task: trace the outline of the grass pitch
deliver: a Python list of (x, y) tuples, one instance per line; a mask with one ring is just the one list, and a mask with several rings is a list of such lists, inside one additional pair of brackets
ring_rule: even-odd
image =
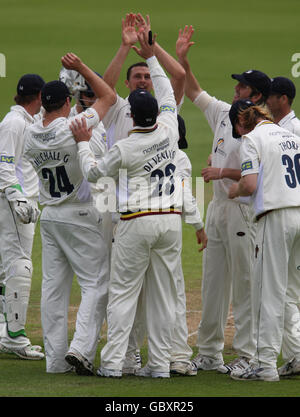
[[(119, 0), (109, 3), (92, 0), (39, 1), (35, 0), (1, 0), (0, 52), (6, 57), (6, 78), (0, 78), (1, 93), (0, 112), (1, 120), (13, 103), (17, 81), (25, 73), (39, 73), (47, 82), (57, 78), (61, 67), (60, 57), (70, 51), (77, 54), (96, 71), (103, 73), (121, 43), (121, 20), (127, 12), (139, 12), (150, 15), (153, 29), (158, 35), (158, 42), (174, 56), (178, 29), (191, 24), (195, 27), (194, 42), (189, 57), (194, 72), (203, 88), (213, 95), (228, 102), (232, 101), (234, 82), (230, 75), (250, 69), (260, 69), (271, 77), (280, 75), (292, 78), (292, 55), (300, 51), (298, 18), (300, 11), (300, 3), (296, 0), (267, 0), (263, 2), (256, 0), (244, 4), (237, 0), (226, 2), (221, 0), (182, 2), (178, 0), (152, 1), (147, 4), (136, 0), (125, 3)], [(0, 397), (142, 397), (298, 397), (300, 393), (300, 377), (273, 383), (252, 382), (246, 383), (231, 380), (228, 376), (212, 372), (199, 372), (197, 378), (173, 377), (167, 381), (125, 377), (118, 381), (93, 377), (79, 377), (73, 374), (65, 375), (50, 375), (45, 373), (45, 361), (23, 361), (8, 355), (0, 355)], [(200, 177), (211, 149), (212, 133), (201, 112), (186, 99), (181, 112), (186, 122), (189, 145), (187, 152), (193, 166), (193, 177)], [(188, 297), (188, 309), (201, 309), (200, 289), (202, 256), (198, 252), (194, 232), (191, 227), (183, 225), (183, 252), (182, 259), (187, 291), (192, 297)], [(42, 333), (40, 319), (41, 251), (39, 228), (37, 228), (33, 253), (34, 270), (27, 330), (33, 343), (42, 345)], [(75, 316), (80, 298), (78, 287), (74, 281), (70, 310), (70, 338), (74, 328)], [(140, 59), (133, 50), (129, 56), (117, 87), (119, 94), (126, 97), (127, 91), (124, 83), (126, 67)], [(224, 360), (231, 360), (234, 356), (228, 338)], [(211, 197), (211, 184), (205, 184), (205, 208)], [(300, 116), (300, 99), (296, 97), (294, 109)], [(104, 343), (104, 339), (99, 345), (96, 365), (99, 365), (99, 352)], [(293, 78), (296, 88), (300, 91), (299, 78)], [(146, 344), (141, 354), (146, 361), (147, 352)]]

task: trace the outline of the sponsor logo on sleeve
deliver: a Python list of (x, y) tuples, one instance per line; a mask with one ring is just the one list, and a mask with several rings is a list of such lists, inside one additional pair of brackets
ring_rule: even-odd
[(162, 105), (160, 108), (160, 112), (169, 111), (173, 112), (174, 114), (175, 112), (175, 107), (170, 106), (166, 105)]
[(247, 161), (243, 163), (242, 162), (241, 168), (242, 172), (253, 168), (253, 166), (252, 161)]
[(14, 164), (15, 161), (15, 157), (14, 156), (0, 155), (0, 163), (3, 163)]

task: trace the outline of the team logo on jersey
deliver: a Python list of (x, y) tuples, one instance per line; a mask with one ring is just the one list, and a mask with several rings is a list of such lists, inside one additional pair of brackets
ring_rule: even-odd
[(219, 147), (220, 146), (224, 143), (224, 139), (223, 138), (219, 138), (217, 142), (217, 144), (215, 148), (215, 152), (217, 152)]
[(84, 115), (87, 119), (91, 119), (95, 117), (96, 116), (92, 113), (85, 113)]
[(175, 112), (175, 108), (171, 106), (166, 105), (162, 105), (160, 108), (160, 112), (169, 111), (173, 112), (173, 113)]
[(252, 161), (248, 161), (244, 162), (241, 166), (241, 168), (242, 172), (246, 170), (252, 169), (253, 167)]
[(12, 156), (0, 155), (0, 162), (3, 163), (14, 164), (15, 160), (14, 156)]

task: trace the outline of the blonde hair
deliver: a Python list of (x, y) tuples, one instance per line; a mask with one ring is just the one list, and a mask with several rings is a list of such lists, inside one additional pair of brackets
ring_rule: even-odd
[(250, 131), (254, 129), (254, 127), (258, 124), (259, 120), (263, 119), (264, 120), (268, 120), (274, 122), (273, 118), (269, 112), (266, 108), (261, 106), (256, 105), (248, 108), (244, 110), (239, 111), (239, 121), (242, 126), (246, 129)]

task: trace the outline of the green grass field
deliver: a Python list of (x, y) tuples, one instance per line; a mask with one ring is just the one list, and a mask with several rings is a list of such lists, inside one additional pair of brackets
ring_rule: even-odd
[[(47, 82), (57, 78), (61, 67), (60, 57), (70, 51), (74, 52), (96, 71), (103, 73), (121, 43), (121, 19), (129, 12), (139, 12), (150, 15), (153, 31), (157, 33), (159, 43), (174, 56), (178, 29), (191, 24), (195, 27), (194, 44), (190, 53), (190, 61), (194, 72), (203, 88), (220, 99), (231, 102), (234, 84), (230, 74), (252, 69), (260, 69), (271, 77), (280, 75), (290, 77), (293, 64), (291, 60), (293, 53), (300, 52), (299, 39), (299, 24), (300, 4), (298, 0), (267, 0), (263, 2), (256, 0), (245, 3), (235, 0), (225, 2), (221, 0), (183, 2), (178, 0), (153, 1), (146, 3), (135, 0), (127, 3), (117, 0), (110, 4), (93, 0), (38, 1), (34, 0), (1, 0), (0, 52), (6, 57), (6, 78), (0, 78), (1, 97), (0, 114), (1, 120), (12, 105), (18, 79), (25, 73), (39, 73)], [(44, 361), (33, 362), (19, 360), (9, 355), (0, 355), (0, 397), (7, 397), (168, 397), (295, 397), (300, 395), (300, 377), (284, 380), (277, 383), (238, 382), (215, 372), (199, 372), (197, 378), (175, 377), (165, 381), (126, 377), (121, 380), (115, 380), (92, 377), (79, 377), (74, 374), (64, 375), (46, 375)], [(202, 114), (187, 98), (181, 111), (186, 122), (189, 145), (187, 152), (193, 166), (193, 177), (199, 177), (211, 148), (212, 133)], [(187, 291), (193, 297), (193, 308), (201, 309), (200, 293), (202, 256), (199, 254), (193, 228), (183, 225), (183, 253), (182, 257)], [(43, 344), (40, 317), (41, 259), (41, 246), (38, 226), (34, 244), (33, 257), (34, 270), (27, 330), (33, 344)], [(73, 288), (70, 313), (70, 338), (74, 327), (74, 312), (80, 300), (78, 287), (75, 281)], [(117, 87), (119, 94), (125, 96), (127, 92), (124, 83), (125, 67)], [(205, 184), (205, 208), (211, 197), (211, 184)], [(225, 361), (230, 360), (235, 356), (229, 343), (225, 350)], [(140, 59), (132, 50), (126, 63), (126, 67)], [(300, 98), (296, 97), (294, 109), (300, 116)], [(300, 78), (294, 78), (296, 87), (300, 92)], [(147, 354), (146, 345), (142, 352), (145, 361)], [(100, 364), (98, 353), (96, 366)], [(103, 340), (99, 345), (99, 352), (103, 344)]]

